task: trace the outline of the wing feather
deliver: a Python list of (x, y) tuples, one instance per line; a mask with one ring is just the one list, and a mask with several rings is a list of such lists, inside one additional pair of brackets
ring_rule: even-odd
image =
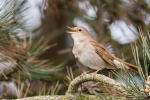
[(118, 67), (113, 63), (115, 60), (116, 60), (122, 63), (122, 64), (126, 64), (128, 67), (129, 71), (136, 73), (138, 73), (138, 67), (129, 63), (126, 62), (116, 57), (109, 52), (104, 46), (93, 40), (90, 41), (90, 42), (95, 48), (97, 54), (105, 61), (109, 64), (116, 68)]
[(93, 40), (90, 41), (90, 42), (95, 48), (97, 54), (106, 62), (116, 68), (117, 68), (115, 64), (114, 65), (113, 61), (115, 58), (114, 57), (104, 46)]

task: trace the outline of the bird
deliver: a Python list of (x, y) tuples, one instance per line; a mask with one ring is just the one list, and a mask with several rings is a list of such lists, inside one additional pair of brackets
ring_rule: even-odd
[(74, 45), (72, 51), (72, 52), (74, 55), (74, 57), (78, 59), (80, 63), (87, 67), (91, 68), (92, 69), (97, 70), (93, 73), (95, 74), (99, 71), (105, 69), (111, 70), (114, 69), (126, 69), (132, 72), (137, 73), (138, 73), (138, 67), (134, 65), (124, 61), (115, 56), (108, 51), (106, 47), (94, 40), (91, 36), (89, 32), (85, 27), (81, 26), (74, 27), (70, 27), (66, 26), (72, 31), (67, 31), (67, 33), (71, 34), (71, 38), (72, 37), (74, 41)]

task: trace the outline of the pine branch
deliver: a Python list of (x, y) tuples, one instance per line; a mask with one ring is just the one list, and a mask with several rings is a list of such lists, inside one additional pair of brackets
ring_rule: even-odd
[[(149, 73), (148, 73), (150, 57), (150, 35), (148, 31), (148, 34), (145, 36), (143, 33), (141, 28), (139, 26), (140, 35), (140, 39), (139, 37), (138, 42), (135, 42), (134, 46), (133, 44), (131, 45), (132, 49), (132, 51), (136, 64), (138, 67), (138, 72), (140, 79), (138, 80), (135, 79), (135, 74), (131, 73), (127, 70), (126, 69), (122, 70), (126, 73), (127, 76), (125, 77), (121, 74), (116, 71), (114, 71), (114, 73), (122, 82), (126, 83), (126, 87), (127, 85), (130, 89), (123, 88), (126, 90), (130, 97), (132, 97), (138, 99), (142, 99), (142, 100), (150, 97), (149, 92), (150, 94), (149, 85)], [(142, 54), (143, 56), (142, 60), (141, 61), (139, 55)], [(140, 83), (141, 81), (141, 85)]]
[[(49, 60), (39, 60), (39, 55), (43, 54), (45, 51), (53, 46), (54, 45), (50, 46), (47, 45), (48, 41), (45, 41), (43, 36), (38, 42), (34, 43), (32, 38), (32, 34), (24, 31), (23, 29), (24, 23), (18, 23), (18, 19), (19, 20), (23, 17), (19, 16), (18, 18), (18, 14), (19, 14), (23, 11), (20, 11), (20, 9), (26, 2), (26, 0), (25, 0), (21, 2), (20, 3), (15, 0), (14, 1), (10, 1), (5, 4), (1, 9), (0, 12), (8, 5), (11, 6), (5, 12), (0, 14), (1, 21), (0, 22), (0, 33), (1, 31), (0, 38), (0, 65), (4, 67), (0, 67), (0, 79), (7, 80), (12, 78), (13, 77), (17, 77), (18, 72), (21, 72), (21, 75), (26, 77), (26, 78), (38, 80), (44, 79), (42, 80), (49, 80), (55, 78), (53, 73), (62, 69), (61, 66), (64, 64), (56, 65), (58, 66), (53, 66)], [(23, 32), (24, 39), (21, 39), (18, 35), (20, 32), (19, 30), (23, 30), (21, 32)]]
[(59, 99), (62, 100), (72, 100), (70, 99), (75, 100), (101, 100), (105, 99), (104, 100), (108, 99), (110, 100), (114, 99), (117, 100), (124, 99), (122, 100), (127, 100), (129, 99), (124, 96), (126, 95), (122, 96), (124, 95), (120, 96), (106, 95), (92, 95), (81, 93), (78, 91), (79, 84), (80, 85), (85, 82), (89, 81), (93, 81), (102, 82), (105, 84), (109, 84), (110, 85), (115, 89), (118, 91), (120, 91), (120, 93), (122, 93), (126, 94), (126, 91), (122, 88), (121, 84), (110, 78), (100, 74), (97, 74), (93, 77), (92, 75), (88, 74), (84, 75), (83, 77), (81, 76), (76, 77), (70, 84), (67, 91), (66, 95), (58, 95), (42, 96), (38, 96), (26, 98), (21, 98), (16, 100), (29, 100), (27, 99), (34, 100), (42, 99), (51, 100)]
[(77, 92), (79, 85), (80, 85), (85, 82), (90, 81), (103, 82), (104, 84), (108, 84), (112, 86), (112, 88), (117, 89), (115, 90), (119, 91), (123, 93), (126, 93), (126, 91), (122, 88), (121, 84), (117, 82), (110, 78), (100, 74), (97, 74), (93, 77), (92, 75), (88, 74), (84, 75), (83, 77), (81, 76), (76, 77), (70, 84), (68, 88), (68, 90), (66, 94), (68, 94)]

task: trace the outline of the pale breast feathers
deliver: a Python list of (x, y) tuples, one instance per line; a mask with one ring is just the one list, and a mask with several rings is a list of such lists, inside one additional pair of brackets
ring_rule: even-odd
[(81, 41), (80, 45), (76, 46), (75, 44), (72, 51), (76, 58), (78, 58), (79, 61), (84, 65), (91, 68), (92, 69), (98, 69), (100, 67), (105, 68), (105, 64), (106, 65), (103, 59), (96, 53), (95, 48), (91, 45), (89, 41), (82, 43)]

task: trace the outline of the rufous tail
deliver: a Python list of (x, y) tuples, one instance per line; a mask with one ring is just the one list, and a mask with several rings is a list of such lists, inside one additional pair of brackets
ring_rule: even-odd
[(132, 64), (126, 62), (114, 56), (115, 60), (119, 61), (119, 62), (123, 63), (128, 66), (128, 70), (135, 73), (138, 73), (138, 67)]

